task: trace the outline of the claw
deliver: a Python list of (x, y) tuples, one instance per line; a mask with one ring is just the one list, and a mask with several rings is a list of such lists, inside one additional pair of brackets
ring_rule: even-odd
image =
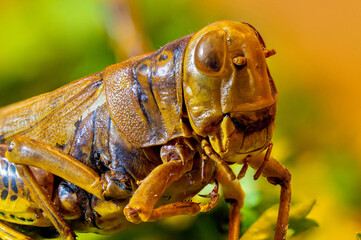
[(218, 194), (219, 187), (218, 182), (215, 180), (216, 185), (212, 191), (212, 192), (207, 195), (203, 196), (209, 198), (210, 198), (210, 202), (203, 204), (199, 204), (200, 208), (200, 212), (206, 212), (212, 209), (218, 204), (219, 198), (219, 192)]
[(130, 222), (137, 224), (141, 223), (142, 221), (139, 215), (140, 214), (140, 210), (138, 209), (134, 209), (128, 206), (127, 205), (124, 209), (124, 214), (127, 220)]

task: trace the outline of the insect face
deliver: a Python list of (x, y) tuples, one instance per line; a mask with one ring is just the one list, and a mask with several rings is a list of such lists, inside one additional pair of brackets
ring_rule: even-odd
[(265, 47), (261, 38), (254, 28), (247, 24), (227, 21), (210, 25), (196, 33), (190, 41), (186, 49), (183, 69), (184, 75), (183, 85), (185, 102), (192, 127), (196, 133), (204, 137), (208, 137), (213, 148), (225, 161), (239, 162), (246, 157), (262, 151), (268, 144), (273, 134), (275, 110), (278, 94), (273, 81), (269, 73), (265, 58), (270, 54), (265, 54)]

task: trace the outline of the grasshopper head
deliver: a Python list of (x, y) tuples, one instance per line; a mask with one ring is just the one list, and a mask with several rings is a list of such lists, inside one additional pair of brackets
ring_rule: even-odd
[(248, 24), (229, 21), (221, 21), (207, 26), (194, 34), (187, 46), (185, 53), (183, 69), (183, 80), (184, 98), (190, 122), (195, 132), (200, 136), (208, 137), (213, 149), (225, 160), (229, 162), (239, 162), (249, 155), (252, 155), (261, 151), (266, 147), (272, 138), (276, 105), (278, 94), (267, 67), (266, 58), (275, 52), (266, 50), (263, 40), (255, 29)]

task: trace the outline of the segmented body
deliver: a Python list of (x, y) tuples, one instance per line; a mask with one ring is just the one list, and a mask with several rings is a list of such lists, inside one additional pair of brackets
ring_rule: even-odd
[[(134, 101), (124, 105), (127, 112), (113, 114), (124, 114), (123, 119), (129, 123), (119, 126), (125, 126), (140, 123), (144, 126), (135, 126), (140, 129), (144, 129), (151, 134), (141, 133), (149, 138), (138, 139), (136, 130), (127, 135), (128, 139), (134, 137), (135, 144), (130, 143), (120, 132), (111, 117), (106, 99), (106, 92), (102, 73), (95, 74), (47, 94), (4, 108), (0, 112), (0, 131), (2, 143), (9, 144), (13, 138), (19, 135), (25, 135), (56, 147), (90, 167), (102, 176), (114, 178), (121, 187), (129, 193), (120, 201), (106, 203), (86, 193), (81, 189), (66, 181), (60, 182), (56, 181), (54, 186), (55, 190), (49, 193), (52, 199), (59, 204), (60, 210), (66, 219), (71, 219), (71, 224), (75, 230), (93, 232), (106, 232), (122, 229), (127, 222), (123, 216), (122, 209), (128, 201), (140, 182), (157, 166), (162, 163), (160, 156), (160, 143), (165, 143), (179, 137), (190, 137), (191, 128), (186, 119), (182, 119), (182, 100), (179, 79), (181, 73), (182, 51), (190, 37), (186, 37), (152, 54), (144, 55), (137, 59), (132, 59), (130, 64), (123, 66), (128, 75), (126, 80), (119, 79), (119, 84), (132, 84), (135, 91), (131, 93), (135, 99), (128, 98), (123, 101)], [(22, 192), (13, 192), (12, 197), (1, 199), (0, 204), (0, 219), (20, 224), (27, 224), (37, 226), (51, 226), (50, 222), (41, 215), (40, 210), (32, 205), (30, 197), (25, 194), (26, 189), (13, 164), (3, 158), (2, 164), (9, 164), (12, 171), (2, 171), (0, 176), (4, 182), (11, 176), (17, 176), (12, 178), (11, 183), (16, 182)], [(215, 173), (215, 166), (213, 162), (207, 165), (207, 179), (204, 183), (199, 183), (201, 172), (200, 153), (194, 159), (193, 170), (186, 174), (169, 188), (160, 201), (160, 205), (162, 204), (190, 199), (206, 185)], [(12, 190), (4, 186), (3, 193)], [(10, 214), (1, 215), (7, 208)], [(105, 210), (104, 203), (113, 210)], [(16, 108), (26, 104), (28, 108)], [(37, 224), (29, 220), (36, 218)], [(20, 204), (27, 208), (19, 208)]]
[[(45, 219), (40, 210), (34, 207), (34, 202), (32, 202), (29, 192), (22, 179), (17, 172), (16, 166), (5, 158), (1, 157), (0, 160), (0, 173), (1, 177), (0, 188), (1, 195), (0, 206), (0, 219), (10, 222), (29, 225), (40, 226), (49, 226), (49, 221)], [(53, 180), (52, 176), (39, 169), (33, 169), (37, 174), (39, 182), (43, 185), (47, 193), (51, 195), (53, 188)]]

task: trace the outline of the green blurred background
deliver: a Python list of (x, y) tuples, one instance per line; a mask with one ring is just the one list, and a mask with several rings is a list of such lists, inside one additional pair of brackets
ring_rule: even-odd
[[(280, 94), (274, 142), (273, 156), (289, 168), (292, 174), (293, 204), (316, 199), (316, 203), (308, 217), (315, 220), (319, 225), (297, 235), (291, 239), (355, 239), (355, 233), (361, 231), (361, 115), (360, 98), (361, 82), (361, 0), (334, 1), (318, 1), (306, 0), (300, 1), (238, 0), (185, 0), (179, 1), (157, 0), (136, 0), (131, 3), (131, 11), (146, 48), (155, 49), (175, 39), (193, 32), (214, 21), (227, 19), (251, 23), (261, 33), (268, 47), (276, 49), (278, 53), (267, 60)], [(21, 1), (17, 0), (0, 0), (0, 106), (54, 89), (71, 81), (98, 71), (131, 55), (120, 45), (135, 44), (135, 39), (117, 41), (129, 32), (128, 23), (120, 17), (124, 13), (114, 11), (114, 1), (54, 0)], [(81, 239), (208, 239), (223, 239), (227, 230), (227, 206), (222, 203), (213, 212), (192, 217), (183, 217), (142, 225), (113, 236), (81, 235)], [(271, 185), (263, 178), (254, 183), (251, 170), (242, 182), (247, 194), (245, 207), (243, 211), (243, 230), (256, 220), (264, 210), (278, 202), (279, 188)]]

